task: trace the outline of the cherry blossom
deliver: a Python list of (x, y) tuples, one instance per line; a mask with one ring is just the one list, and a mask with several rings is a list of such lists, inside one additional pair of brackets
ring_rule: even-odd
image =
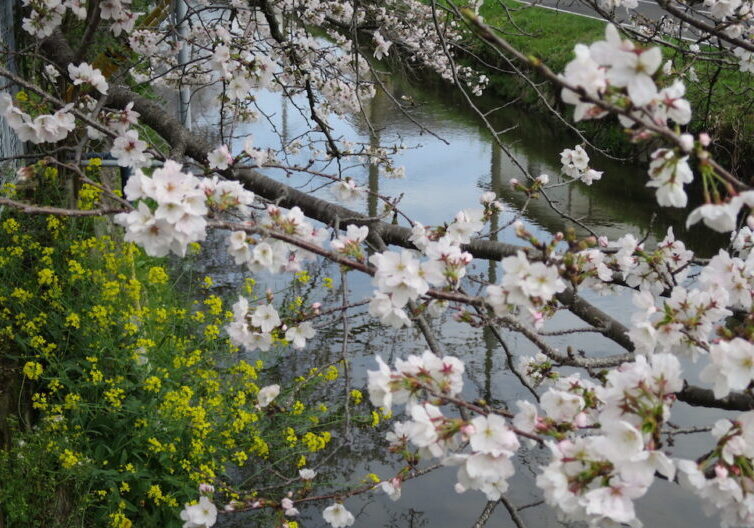
[(99, 91), (102, 94), (106, 94), (108, 90), (108, 85), (105, 78), (100, 70), (91, 66), (87, 63), (81, 63), (78, 67), (71, 64), (68, 65), (68, 72), (71, 79), (76, 86), (84, 83), (89, 84)]
[(198, 504), (192, 505), (187, 504), (180, 515), (181, 520), (185, 521), (182, 528), (208, 528), (214, 525), (217, 519), (217, 508), (206, 496), (202, 496), (199, 500)]
[(258, 404), (261, 408), (267, 407), (279, 394), (280, 392), (280, 386), (276, 384), (268, 386), (261, 388), (257, 394)]
[(324, 509), (323, 514), (324, 520), (330, 524), (334, 528), (342, 528), (353, 525), (355, 521), (353, 514), (348, 511), (341, 503), (336, 503)]
[(133, 130), (128, 130), (125, 134), (118, 137), (114, 140), (110, 153), (117, 159), (120, 166), (127, 167), (138, 168), (146, 166), (152, 157), (144, 151), (147, 147), (147, 143), (139, 139), (138, 131)]

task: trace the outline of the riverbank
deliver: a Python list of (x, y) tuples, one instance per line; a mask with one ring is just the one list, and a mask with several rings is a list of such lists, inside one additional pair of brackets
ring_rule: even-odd
[[(666, 60), (672, 60), (676, 71), (686, 71), (687, 96), (695, 113), (688, 129), (693, 132), (708, 131), (719, 145), (717, 156), (731, 168), (748, 177), (754, 176), (754, 168), (749, 161), (754, 154), (754, 112), (748, 92), (752, 79), (750, 74), (739, 72), (736, 66), (722, 66), (710, 61), (696, 61), (692, 63), (677, 50), (667, 48), (663, 50)], [(553, 71), (560, 72), (573, 57), (573, 48), (578, 43), (589, 43), (603, 38), (605, 23), (599, 20), (555, 10), (529, 6), (512, 0), (500, 3), (486, 2), (480, 11), (488, 25), (498, 29), (509, 42), (525, 53), (542, 59)], [(469, 51), (491, 65), (487, 73), (490, 78), (490, 91), (507, 100), (516, 99), (518, 104), (542, 115), (552, 115), (538, 93), (523, 79), (518, 76), (501, 73), (493, 68), (509, 69), (507, 63), (493, 50), (471, 35), (466, 45)], [(630, 143), (618, 125), (612, 119), (578, 123), (587, 138), (606, 148), (614, 155), (646, 158), (648, 147)], [(537, 88), (548, 103), (569, 115), (571, 111), (563, 105), (555, 89), (544, 82)], [(692, 66), (699, 81), (692, 81), (693, 76), (687, 68)], [(534, 73), (533, 80), (539, 80)]]

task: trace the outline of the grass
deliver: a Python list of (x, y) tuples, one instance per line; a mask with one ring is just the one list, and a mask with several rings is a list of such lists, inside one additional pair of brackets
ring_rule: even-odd
[(499, 30), (504, 38), (514, 46), (528, 54), (533, 55), (543, 60), (553, 71), (561, 71), (573, 57), (573, 48), (576, 43), (593, 41), (603, 37), (605, 24), (596, 20), (541, 8), (534, 8), (512, 0), (508, 0), (502, 3), (509, 9), (507, 13), (498, 2), (486, 2), (480, 11), (487, 24)]

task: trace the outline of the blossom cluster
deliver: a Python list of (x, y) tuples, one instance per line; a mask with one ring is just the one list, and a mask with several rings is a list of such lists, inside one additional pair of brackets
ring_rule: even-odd
[(23, 5), (30, 8), (29, 16), (25, 17), (22, 21), (22, 29), (33, 36), (41, 39), (51, 35), (54, 30), (61, 24), (64, 16), (69, 9), (76, 18), (80, 20), (85, 20), (87, 13), (85, 3), (80, 0), (68, 0), (64, 1), (56, 0), (24, 0)]
[(6, 93), (1, 93), (0, 98), (0, 114), (17, 135), (20, 141), (29, 141), (36, 144), (45, 143), (54, 143), (64, 140), (75, 128), (75, 119), (71, 111), (73, 105), (69, 104), (52, 114), (42, 114), (33, 118), (14, 104), (12, 98)]
[(250, 308), (248, 300), (241, 296), (233, 306), (233, 321), (228, 325), (227, 330), (230, 339), (236, 346), (243, 347), (249, 351), (258, 349), (265, 351), (270, 349), (274, 340), (274, 332), (279, 331), (295, 349), (303, 349), (306, 344), (306, 340), (314, 337), (315, 333), (312, 323), (307, 321), (291, 327), (283, 325), (277, 310), (270, 303)]
[[(203, 240), (206, 236), (206, 221), (205, 216), (208, 212), (205, 195), (200, 186), (200, 180), (191, 174), (183, 172), (181, 165), (169, 159), (162, 168), (156, 169), (151, 177), (138, 170), (129, 179), (124, 189), (126, 197), (131, 201), (139, 200), (137, 209), (128, 213), (121, 213), (115, 216), (115, 222), (126, 228), (125, 240), (134, 242), (143, 248), (150, 256), (164, 256), (171, 252), (181, 256), (185, 255), (189, 243)], [(158, 205), (154, 212), (147, 203), (148, 198)]]
[(564, 149), (560, 154), (563, 173), (572, 178), (580, 180), (587, 185), (591, 185), (593, 182), (601, 179), (602, 175), (602, 171), (597, 171), (589, 167), (590, 160), (588, 155), (581, 145), (577, 145), (572, 149)]
[[(626, 108), (625, 99), (630, 102), (625, 113), (618, 115), (622, 125), (630, 128), (645, 119), (657, 125), (666, 126), (670, 120), (679, 125), (688, 124), (691, 118), (690, 104), (684, 97), (686, 88), (681, 80), (676, 79), (668, 86), (658, 90), (654, 77), (660, 74), (662, 55), (659, 47), (641, 48), (628, 40), (622, 40), (615, 26), (610, 23), (606, 29), (606, 39), (592, 43), (589, 47), (579, 43), (575, 48), (576, 58), (567, 65), (562, 78), (568, 84), (583, 91), (591, 100), (568, 88), (563, 88), (562, 97), (565, 102), (575, 105), (575, 120), (600, 118), (608, 114), (607, 109), (594, 101), (603, 101), (607, 104)], [(687, 202), (684, 186), (693, 180), (693, 175), (687, 162), (688, 156), (678, 156), (673, 150), (659, 149), (653, 154), (649, 172), (651, 178), (647, 185), (656, 188), (658, 203), (664, 206), (685, 207)], [(691, 138), (689, 150), (693, 147), (693, 138)]]
[(631, 234), (625, 235), (616, 241), (613, 246), (617, 251), (612, 258), (608, 260), (610, 266), (619, 271), (626, 284), (634, 288), (645, 289), (655, 294), (661, 294), (665, 289), (669, 289), (682, 282), (688, 277), (690, 264), (694, 253), (687, 249), (682, 241), (676, 239), (672, 228), (668, 228), (665, 238), (659, 242), (654, 251), (649, 251)]
[[(131, 201), (139, 201), (136, 210), (116, 215), (115, 221), (126, 228), (125, 240), (137, 243), (151, 256), (164, 256), (171, 252), (183, 256), (190, 243), (203, 240), (206, 236), (208, 206), (235, 207), (247, 207), (254, 199), (254, 194), (246, 191), (236, 182), (221, 182), (217, 180), (202, 180), (190, 173), (182, 172), (180, 164), (168, 159), (163, 167), (156, 169), (150, 178), (139, 169), (130, 177), (124, 189), (126, 197)], [(153, 211), (149, 203), (155, 203), (156, 207)]]
[(754, 480), (751, 473), (752, 462), (754, 455), (754, 413), (750, 411), (739, 415), (734, 419), (723, 419), (716, 422), (711, 433), (718, 440), (713, 450), (699, 461), (685, 460), (677, 461), (679, 483), (700, 498), (705, 512), (709, 515), (716, 513), (721, 514), (721, 526), (726, 528), (736, 526), (751, 526), (754, 522)]
[[(494, 195), (481, 197), (486, 209), (472, 209), (460, 211), (451, 224), (441, 229), (430, 229), (418, 223), (414, 224), (410, 239), (420, 252), (405, 250), (399, 252), (387, 251), (372, 255), (368, 260), (375, 268), (373, 283), (377, 288), (369, 308), (370, 313), (380, 319), (384, 324), (397, 327), (410, 325), (410, 320), (404, 309), (408, 302), (417, 300), (433, 286), (450, 290), (456, 290), (466, 273), (466, 268), (472, 260), (471, 254), (462, 250), (461, 245), (469, 242), (472, 236), (481, 230), (491, 210), (497, 211), (503, 206), (494, 199)], [(442, 309), (444, 305), (434, 302), (431, 307), (438, 310)], [(429, 260), (419, 260), (422, 255)]]
[[(605, 385), (593, 387), (593, 392), (602, 405), (597, 419), (601, 426), (599, 435), (585, 436), (571, 436), (547, 443), (553, 458), (537, 478), (537, 486), (543, 490), (546, 503), (557, 509), (566, 520), (589, 522), (589, 526), (604, 526), (610, 523), (627, 523), (639, 526), (634, 507), (634, 500), (646, 494), (657, 472), (671, 479), (675, 473), (675, 466), (660, 448), (660, 429), (669, 417), (669, 409), (674, 399), (674, 393), (683, 388), (680, 364), (674, 356), (667, 354), (656, 354), (649, 359), (639, 355), (634, 363), (626, 363), (608, 373)], [(543, 397), (542, 406), (549, 406), (548, 412), (560, 418), (572, 417), (576, 428), (590, 425), (589, 420), (579, 419), (583, 414), (577, 412), (582, 402), (560, 390), (558, 396), (547, 403)], [(531, 424), (532, 430), (548, 433), (548, 424), (532, 419), (532, 411), (524, 404), (522, 412), (513, 420), (517, 425)]]
[[(275, 273), (300, 271), (304, 262), (314, 258), (314, 254), (296, 245), (269, 237), (261, 241), (256, 240), (243, 231), (234, 231), (229, 236), (229, 254), (234, 257), (236, 263), (240, 265), (244, 264), (252, 271), (266, 270)], [(269, 205), (266, 211), (266, 217), (259, 221), (259, 225), (269, 230), (297, 238), (301, 242), (320, 247), (327, 236), (327, 230), (320, 228), (316, 228), (306, 220), (300, 208), (295, 207), (285, 213), (277, 206)]]
[(531, 262), (523, 251), (519, 251), (516, 256), (507, 257), (502, 260), (504, 275), (499, 285), (491, 285), (487, 287), (485, 299), (494, 310), (496, 314), (501, 316), (510, 312), (509, 308), (514, 307), (522, 310), (526, 316), (536, 323), (540, 323), (544, 320), (542, 311), (555, 295), (566, 289), (566, 284), (561, 277), (557, 266), (539, 262)]
[[(658, 90), (653, 77), (659, 70), (662, 60), (660, 47), (640, 48), (630, 41), (622, 40), (615, 25), (608, 24), (606, 28), (606, 39), (587, 46), (579, 43), (575, 48), (576, 58), (566, 66), (563, 78), (570, 85), (584, 90), (587, 95), (596, 100), (617, 101), (619, 97), (628, 97), (634, 109), (628, 116), (651, 118), (656, 123), (666, 124), (669, 119), (681, 125), (688, 123), (691, 117), (689, 102), (682, 98), (684, 90), (682, 82), (677, 80), (671, 86)], [(565, 102), (576, 106), (575, 120), (599, 118), (607, 114), (606, 110), (593, 102), (582, 99), (581, 95), (565, 87), (562, 92), (562, 97)], [(635, 120), (621, 115), (624, 125), (633, 126)]]
[[(24, 0), (23, 5), (30, 8), (30, 14), (22, 20), (22, 28), (31, 35), (40, 39), (50, 36), (55, 29), (61, 25), (63, 18), (68, 10), (79, 20), (85, 20), (87, 16), (86, 3), (79, 0)], [(99, 8), (99, 15), (102, 20), (112, 20), (110, 29), (117, 38), (122, 32), (128, 33), (133, 30), (136, 20), (140, 13), (130, 11), (131, 0), (106, 0)]]
[[(377, 357), (379, 371), (368, 371), (368, 388), (372, 404), (389, 410), (395, 404), (406, 404), (407, 422), (394, 422), (394, 431), (387, 434), (393, 450), (403, 450), (410, 444), (418, 449), (419, 456), (440, 458), (446, 466), (458, 466), (456, 492), (461, 493), (471, 489), (483, 491), (489, 500), (498, 500), (508, 487), (508, 480), (515, 472), (511, 459), (520, 446), (517, 435), (504, 417), (493, 413), (477, 416), (469, 421), (445, 416), (440, 407), (421, 398), (454, 398), (463, 388), (464, 364), (452, 355), (441, 358), (426, 350), (421, 356), (411, 355), (405, 360), (397, 360), (395, 371)], [(388, 492), (395, 493), (397, 482), (381, 487)], [(467, 443), (470, 452), (463, 452), (459, 448)]]

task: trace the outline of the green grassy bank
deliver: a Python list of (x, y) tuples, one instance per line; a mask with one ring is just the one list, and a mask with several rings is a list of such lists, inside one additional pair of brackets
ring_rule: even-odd
[[(720, 65), (710, 61), (693, 60), (676, 49), (664, 48), (665, 59), (672, 59), (676, 71), (686, 71), (689, 66), (694, 68), (698, 81), (686, 78), (687, 95), (694, 111), (692, 122), (686, 127), (692, 132), (708, 130), (720, 146), (717, 156), (728, 165), (746, 176), (754, 176), (754, 168), (749, 161), (754, 153), (754, 100), (749, 91), (754, 83), (751, 74), (738, 72), (737, 65)], [(589, 18), (526, 5), (512, 0), (502, 2), (486, 1), (480, 11), (487, 24), (497, 29), (504, 38), (525, 53), (542, 59), (553, 71), (561, 72), (574, 56), (573, 49), (577, 43), (589, 43), (604, 38), (604, 22)], [(641, 156), (643, 147), (629, 143), (621, 129), (613, 119), (578, 124), (590, 139), (618, 155)], [(543, 114), (550, 113), (537, 94), (526, 81), (516, 76), (503, 74), (490, 69), (490, 90), (504, 99), (518, 98), (519, 103)], [(471, 35), (467, 44), (470, 51), (491, 64), (506, 69), (507, 64), (496, 52)], [(555, 89), (544, 82), (538, 87), (551, 105), (570, 114), (572, 110), (561, 103)]]

